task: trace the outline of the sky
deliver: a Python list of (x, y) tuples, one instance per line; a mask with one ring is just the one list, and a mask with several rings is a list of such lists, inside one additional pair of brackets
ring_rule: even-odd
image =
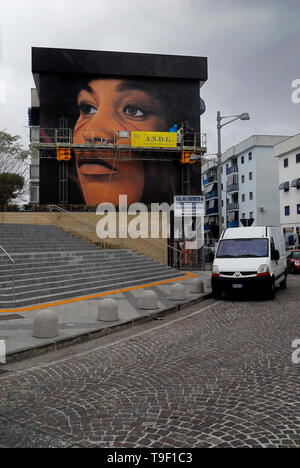
[(24, 145), (28, 144), (27, 111), (30, 106), (30, 90), (34, 85), (31, 70), (31, 47), (49, 47), (162, 54), (201, 56), (208, 57), (209, 69), (209, 79), (200, 92), (208, 108), (202, 119), (202, 131), (208, 134), (208, 153), (213, 154), (217, 152), (216, 118), (217, 110), (224, 116), (249, 112), (251, 121), (237, 121), (222, 129), (222, 149), (225, 150), (254, 134), (294, 135), (300, 131), (300, 104), (292, 102), (293, 82), (300, 79), (300, 27), (300, 0), (122, 0), (25, 0), (0, 0), (1, 11), (0, 24), (0, 129), (6, 129), (9, 133), (21, 135)]

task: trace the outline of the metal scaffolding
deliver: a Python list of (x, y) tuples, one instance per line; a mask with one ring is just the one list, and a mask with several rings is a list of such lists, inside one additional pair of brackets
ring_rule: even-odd
[[(84, 143), (74, 142), (74, 136), (73, 131), (68, 127), (69, 123), (67, 119), (63, 117), (59, 122), (59, 128), (53, 129), (42, 129), (38, 127), (32, 127), (31, 132), (31, 146), (39, 150), (39, 158), (58, 159), (58, 155), (61, 149), (67, 150), (75, 158), (84, 157), (88, 159), (98, 158), (105, 153), (105, 160), (173, 162), (177, 161), (182, 164), (181, 177), (182, 195), (189, 195), (191, 191), (191, 164), (188, 155), (194, 155), (203, 156), (207, 151), (207, 134), (192, 133), (178, 136), (178, 142), (177, 147), (139, 147), (131, 146), (130, 132), (114, 132), (113, 141), (105, 141), (101, 138), (93, 131), (87, 130), (83, 137)], [(68, 204), (68, 162), (63, 160), (59, 160), (59, 204)], [(122, 136), (124, 133), (128, 136)]]

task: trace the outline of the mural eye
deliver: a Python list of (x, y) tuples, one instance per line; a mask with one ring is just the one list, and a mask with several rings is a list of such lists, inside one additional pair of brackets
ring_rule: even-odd
[(96, 108), (91, 105), (87, 103), (82, 103), (79, 105), (81, 113), (84, 115), (92, 115), (96, 114), (97, 110)]
[(134, 106), (128, 105), (123, 109), (123, 111), (127, 116), (132, 117), (141, 117), (145, 116), (145, 112), (144, 112), (140, 109)]

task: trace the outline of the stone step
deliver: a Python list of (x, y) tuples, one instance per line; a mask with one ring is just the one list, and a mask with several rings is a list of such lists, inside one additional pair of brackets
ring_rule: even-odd
[[(45, 258), (56, 259), (75, 256), (81, 256), (82, 254), (86, 257), (96, 256), (100, 258), (101, 255), (104, 258), (108, 256), (120, 257), (120, 258), (128, 255), (132, 255), (139, 256), (140, 254), (131, 250), (125, 249), (102, 249), (94, 246), (94, 249), (88, 250), (78, 250), (62, 252), (50, 252), (46, 251), (42, 252), (27, 252), (22, 254), (18, 253), (14, 258), (15, 261), (19, 263), (24, 260), (24, 261), (31, 260), (38, 260), (41, 258)], [(0, 254), (0, 263), (1, 265), (5, 263), (10, 264), (11, 262), (4, 253)], [(141, 257), (146, 258), (142, 256), (142, 254)]]
[[(5, 254), (0, 251), (0, 308), (10, 308), (59, 300), (100, 293), (106, 291), (128, 288), (136, 286), (180, 277), (182, 273), (128, 249), (118, 249), (111, 244), (111, 248), (102, 249), (54, 226), (6, 225), (0, 223), (0, 242), (16, 263), (14, 267)], [(13, 272), (15, 272), (15, 281), (13, 281)], [(15, 297), (12, 301), (13, 288)], [(119, 241), (120, 246), (124, 244)]]
[[(49, 282), (51, 278), (57, 281), (63, 280), (67, 277), (71, 279), (82, 278), (82, 279), (89, 278), (99, 278), (104, 276), (110, 276), (116, 272), (116, 268), (106, 266), (100, 270), (98, 267), (75, 270), (58, 270), (55, 272), (52, 271), (40, 273), (37, 278), (35, 274), (24, 274), (16, 276), (15, 280), (15, 284), (17, 287), (22, 286), (27, 286)], [(170, 271), (171, 267), (165, 267), (161, 264), (149, 263), (146, 262), (140, 265), (132, 264), (119, 266), (117, 270), (118, 274), (128, 273), (129, 274), (136, 271), (149, 271), (155, 268), (158, 269), (166, 269), (163, 271)], [(0, 276), (0, 290), (4, 288), (11, 288), (13, 283), (12, 276), (3, 278), (4, 282)]]
[[(160, 274), (168, 274), (173, 272), (166, 272), (163, 267), (151, 267), (153, 268), (137, 269), (130, 272), (128, 270), (121, 272), (112, 272), (109, 274), (101, 275), (90, 278), (81, 277), (77, 278), (65, 278), (64, 280), (55, 278), (51, 281), (45, 282), (38, 282), (34, 284), (22, 286), (16, 283), (15, 290), (16, 297), (20, 294), (34, 294), (35, 291), (44, 290), (54, 291), (62, 289), (67, 290), (65, 289), (76, 291), (78, 287), (102, 285), (103, 283), (122, 280), (127, 278), (130, 280), (138, 279), (142, 276), (146, 276)], [(0, 290), (0, 301), (3, 300), (4, 296), (8, 296), (12, 294), (12, 286), (6, 289), (2, 288)]]
[[(19, 265), (16, 265), (15, 270), (15, 276), (18, 277), (24, 274), (41, 274), (53, 271), (59, 271), (66, 270), (66, 272), (73, 272), (81, 268), (85, 271), (96, 267), (101, 270), (106, 267), (115, 268), (126, 265), (141, 265), (145, 263), (150, 264), (156, 263), (151, 259), (146, 260), (138, 258), (129, 258), (122, 259), (121, 263), (119, 259), (113, 260), (115, 259), (104, 261), (100, 259), (82, 260), (75, 259), (71, 261), (50, 262)], [(7, 275), (13, 275), (13, 267), (8, 268), (0, 268), (0, 278), (5, 279)]]
[(21, 297), (16, 295), (14, 302), (6, 298), (0, 298), (0, 309), (9, 308), (13, 306), (16, 307), (34, 304), (43, 303), (71, 298), (80, 297), (87, 295), (97, 294), (108, 291), (113, 291), (130, 288), (136, 286), (164, 281), (171, 279), (175, 279), (183, 275), (177, 271), (176, 273), (166, 274), (161, 274), (152, 276), (146, 275), (133, 280), (126, 278), (123, 280), (111, 282), (107, 281), (100, 286), (83, 288), (77, 288), (76, 291), (72, 290), (63, 290), (63, 288), (59, 291), (36, 291), (34, 295), (27, 295), (27, 297)]

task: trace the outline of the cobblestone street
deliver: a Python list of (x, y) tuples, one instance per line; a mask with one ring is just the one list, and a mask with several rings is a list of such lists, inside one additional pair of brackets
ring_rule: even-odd
[(173, 315), (100, 340), (72, 347), (56, 353), (0, 368), (0, 447), (149, 447), (153, 448), (232, 447), (300, 447), (300, 366), (292, 363), (292, 342), (300, 336), (300, 276), (290, 275), (288, 290), (278, 290), (275, 301), (227, 299), (217, 303), (211, 300)]

